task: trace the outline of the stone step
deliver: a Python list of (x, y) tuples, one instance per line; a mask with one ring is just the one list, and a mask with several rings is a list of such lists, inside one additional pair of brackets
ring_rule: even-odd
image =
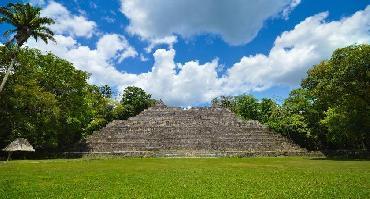
[(254, 138), (258, 139), (269, 138), (279, 139), (277, 138), (285, 139), (284, 137), (276, 134), (263, 133), (248, 134), (250, 133), (236, 133), (232, 134), (230, 133), (226, 134), (219, 133), (221, 134), (212, 134), (212, 132), (208, 133), (202, 132), (189, 133), (167, 132), (116, 132), (118, 133), (111, 132), (107, 133), (99, 134), (94, 135), (89, 137), (93, 138), (100, 139), (110, 138), (108, 137), (115, 138), (125, 138), (129, 139), (142, 138), (175, 138), (173, 139), (180, 138), (189, 138), (189, 139), (193, 138), (197, 138), (201, 139), (202, 138), (206, 139), (211, 138), (228, 138), (233, 139)]
[(179, 137), (177, 136), (196, 137), (239, 137), (284, 137), (280, 135), (269, 131), (262, 130), (260, 131), (251, 131), (253, 132), (246, 131), (242, 132), (234, 131), (223, 131), (215, 132), (215, 130), (198, 130), (200, 129), (193, 130), (189, 129), (185, 131), (186, 130), (174, 129), (157, 129), (153, 130), (149, 129), (148, 130), (124, 131), (117, 131), (119, 130), (111, 131), (103, 131), (93, 134), (92, 138), (93, 137), (101, 137), (99, 136), (105, 137), (109, 136), (120, 137), (124, 136), (135, 137), (140, 137), (163, 136), (167, 137), (170, 136)]
[(178, 143), (170, 142), (163, 142), (159, 143), (151, 142), (102, 142), (94, 143), (93, 151), (112, 151), (120, 149), (121, 150), (143, 150), (174, 149), (178, 150), (183, 149), (207, 149), (218, 150), (239, 149), (248, 150), (252, 149), (259, 150), (263, 149), (264, 150), (276, 150), (291, 149), (291, 146), (283, 143), (253, 142), (241, 142), (237, 143), (223, 142), (212, 142), (206, 143), (208, 142), (200, 142), (185, 143), (177, 142)]
[(218, 128), (205, 126), (192, 126), (184, 127), (164, 126), (123, 126), (119, 127), (115, 127), (103, 128), (100, 132), (134, 132), (155, 131), (169, 131), (174, 132), (178, 131), (185, 132), (214, 132), (214, 134), (216, 134), (228, 132), (242, 132), (253, 133), (268, 132), (270, 131), (266, 128), (248, 128), (238, 127), (240, 128), (227, 127), (219, 126)]
[[(302, 150), (294, 150), (288, 151), (280, 150), (270, 151), (266, 150), (250, 151), (235, 150), (231, 151), (211, 151), (213, 150), (205, 151), (181, 151), (177, 150), (173, 151), (169, 150), (154, 151), (148, 150), (150, 151), (136, 151), (132, 150), (128, 151), (119, 150), (121, 151), (105, 152), (91, 152), (87, 154), (88, 156), (90, 155), (94, 156), (95, 155), (110, 155), (132, 157), (170, 157), (168, 158), (175, 157), (245, 157), (268, 156), (274, 157), (281, 156), (306, 156), (319, 157), (323, 157), (323, 154), (318, 152), (309, 152)], [(81, 154), (86, 155), (86, 152)]]
[(243, 126), (253, 128), (253, 127), (258, 128), (264, 127), (262, 125), (249, 122), (244, 122), (239, 120), (227, 118), (221, 118), (215, 119), (207, 118), (203, 119), (199, 118), (183, 118), (179, 117), (173, 118), (166, 118), (158, 117), (154, 121), (152, 117), (148, 117), (147, 120), (144, 118), (134, 118), (129, 120), (118, 120), (111, 122), (108, 126), (112, 127), (113, 126), (121, 126), (144, 125), (148, 126), (152, 125), (157, 126), (155, 125), (160, 125), (164, 126), (169, 125), (183, 125), (187, 124), (189, 125), (194, 124), (213, 125), (215, 124), (223, 126), (238, 126), (236, 127)]
[(124, 140), (141, 140), (139, 139), (148, 140), (165, 140), (163, 139), (172, 140), (180, 139), (195, 140), (259, 140), (263, 141), (266, 140), (266, 141), (270, 140), (287, 141), (287, 139), (281, 136), (271, 135), (256, 135), (252, 136), (242, 135), (235, 136), (235, 135), (231, 136), (225, 135), (214, 136), (214, 135), (189, 135), (170, 135), (172, 134), (166, 135), (154, 135), (156, 134), (148, 135), (141, 135), (121, 134), (112, 134), (114, 135), (94, 136), (89, 137), (89, 140), (105, 140), (110, 139), (115, 140), (113, 139)]
[[(118, 151), (152, 151), (154, 152), (162, 150), (207, 150), (228, 151), (237, 151), (241, 150), (248, 151), (266, 151), (264, 150), (271, 151), (299, 151), (299, 149), (293, 149), (289, 148), (289, 149), (283, 148), (265, 147), (267, 146), (244, 148), (230, 148), (232, 147), (226, 148), (222, 148), (218, 146), (216, 146), (212, 148), (212, 146), (208, 146), (208, 148), (195, 147), (191, 147), (187, 146), (186, 147), (182, 146), (170, 147), (139, 147), (123, 148), (120, 146), (113, 146), (107, 149), (106, 146), (101, 146), (101, 148), (95, 148), (90, 150), (91, 152), (95, 152), (108, 153)], [(102, 148), (105, 150), (100, 150)]]
[(193, 137), (161, 137), (163, 138), (157, 137), (152, 137), (148, 138), (144, 137), (132, 137), (134, 138), (124, 137), (120, 138), (116, 137), (107, 137), (105, 138), (91, 139), (88, 141), (95, 142), (96, 142), (100, 140), (106, 142), (156, 142), (156, 141), (160, 142), (164, 141), (169, 142), (178, 142), (179, 140), (189, 142), (193, 142), (201, 140), (206, 141), (211, 141), (238, 142), (244, 141), (263, 142), (282, 142), (286, 141), (285, 139), (281, 138), (255, 138), (245, 137), (235, 138), (217, 137), (219, 138), (211, 137), (206, 137), (208, 138), (200, 137), (195, 138)]
[(229, 123), (241, 124), (244, 123), (238, 120), (235, 120), (227, 118), (218, 119), (212, 118), (182, 118), (184, 117), (168, 118), (158, 117), (158, 119), (156, 120), (150, 119), (150, 117), (147, 118), (137, 118), (125, 121), (127, 122), (125, 123), (134, 123), (136, 122), (142, 124), (142, 123), (153, 122), (166, 122), (179, 123), (179, 122), (183, 123), (200, 122), (198, 123), (211, 122), (217, 124), (221, 124), (226, 122)]
[(194, 122), (188, 123), (180, 121), (164, 121), (166, 122), (158, 121), (145, 122), (141, 121), (139, 122), (133, 121), (129, 121), (131, 122), (124, 122), (118, 123), (114, 125), (109, 125), (104, 128), (114, 128), (114, 129), (118, 128), (146, 127), (144, 128), (153, 127), (174, 127), (183, 128), (196, 127), (213, 128), (217, 127), (228, 128), (239, 128), (252, 129), (250, 130), (257, 129), (267, 129), (267, 127), (259, 126), (253, 126), (246, 124), (241, 124), (226, 122), (215, 123), (211, 122), (203, 121), (205, 122)]
[(128, 121), (139, 121), (137, 120), (146, 121), (152, 121), (155, 116), (158, 120), (172, 120), (170, 121), (179, 120), (201, 120), (218, 121), (222, 120), (233, 121), (238, 121), (242, 122), (242, 120), (238, 120), (240, 119), (234, 117), (231, 115), (227, 116), (213, 115), (204, 115), (200, 116), (184, 115), (140, 115), (138, 116), (133, 118), (129, 118)]

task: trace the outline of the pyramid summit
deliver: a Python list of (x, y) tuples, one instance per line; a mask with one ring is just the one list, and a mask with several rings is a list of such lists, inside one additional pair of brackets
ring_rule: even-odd
[(279, 134), (273, 132), (268, 128), (256, 121), (245, 121), (239, 118), (228, 109), (214, 107), (210, 108), (201, 107), (197, 108), (184, 109), (176, 107), (168, 107), (160, 100), (156, 105), (145, 110), (138, 115), (127, 120), (115, 120), (99, 131), (95, 132), (87, 138), (88, 152), (96, 154), (118, 154), (126, 156), (217, 156), (267, 156), (290, 155), (298, 155), (306, 153), (305, 149), (301, 148), (288, 139)]

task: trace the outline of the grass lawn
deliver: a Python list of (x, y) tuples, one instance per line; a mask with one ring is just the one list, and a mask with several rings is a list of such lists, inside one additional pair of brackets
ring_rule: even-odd
[(257, 198), (370, 198), (370, 161), (347, 161), (325, 160), (313, 160), (308, 158), (294, 157), (287, 158), (210, 158), (206, 159), (188, 158), (179, 158), (171, 159), (159, 158), (137, 159), (102, 159), (98, 160), (86, 159), (64, 160), (32, 160), (4, 162), (0, 162), (0, 198), (246, 198), (250, 197)]

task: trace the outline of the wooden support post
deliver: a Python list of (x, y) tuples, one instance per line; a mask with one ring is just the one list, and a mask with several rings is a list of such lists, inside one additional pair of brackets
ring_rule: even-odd
[(7, 161), (9, 161), (11, 157), (12, 151), (9, 151), (8, 154)]

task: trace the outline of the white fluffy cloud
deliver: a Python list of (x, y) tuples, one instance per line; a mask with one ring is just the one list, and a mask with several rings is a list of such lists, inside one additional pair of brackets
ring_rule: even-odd
[(177, 42), (177, 37), (172, 35), (173, 36), (168, 36), (158, 39), (151, 39), (150, 42), (149, 46), (145, 48), (146, 52), (148, 53), (152, 52), (153, 48), (154, 48), (159, 45), (165, 44), (169, 46), (170, 50), (171, 49), (173, 48), (173, 44)]
[(268, 55), (259, 54), (252, 56), (246, 56), (229, 68), (226, 74), (222, 76), (217, 75), (217, 70), (219, 66), (217, 60), (202, 64), (195, 61), (191, 61), (184, 64), (174, 62), (175, 51), (159, 49), (154, 53), (155, 63), (151, 72), (139, 75), (136, 81), (131, 83), (143, 88), (149, 92), (155, 97), (164, 99), (168, 103), (174, 105), (188, 105), (208, 102), (214, 97), (221, 95), (232, 95), (261, 90), (278, 85), (297, 85), (305, 75), (308, 68), (324, 59), (328, 59), (333, 51), (338, 48), (357, 43), (370, 43), (370, 5), (365, 10), (359, 11), (352, 16), (338, 21), (326, 22), (327, 13), (321, 13), (306, 19), (300, 23), (292, 30), (284, 32), (276, 39), (273, 47)]
[(84, 16), (76, 16), (71, 14), (64, 6), (56, 2), (52, 1), (42, 10), (41, 15), (53, 18), (56, 22), (55, 24), (51, 25), (51, 29), (58, 34), (67, 34), (72, 36), (91, 37), (96, 27), (96, 22), (87, 20)]
[(131, 77), (135, 77), (135, 75), (126, 75), (117, 70), (114, 66), (114, 62), (122, 62), (125, 58), (137, 56), (137, 53), (134, 48), (129, 45), (127, 41), (123, 36), (115, 34), (111, 34), (102, 36), (97, 43), (96, 48), (92, 49), (87, 46), (83, 46), (70, 36), (55, 35), (56, 43), (52, 43), (46, 44), (42, 42), (36, 42), (32, 40), (27, 43), (27, 46), (37, 48), (45, 52), (51, 52), (62, 58), (70, 61), (79, 69), (89, 72), (91, 75), (90, 82), (97, 84), (107, 84), (114, 85), (129, 84), (133, 81)]
[(370, 43), (370, 5), (365, 10), (359, 11), (349, 17), (337, 21), (325, 22), (328, 13), (321, 13), (308, 18), (297, 25), (294, 29), (285, 32), (276, 38), (274, 45), (267, 55), (260, 54), (242, 57), (240, 61), (232, 65), (222, 77), (218, 73), (220, 66), (217, 59), (204, 63), (196, 61), (191, 61), (184, 63), (175, 63), (174, 58), (176, 53), (174, 49), (159, 49), (154, 52), (154, 64), (150, 72), (138, 74), (131, 74), (117, 70), (114, 66), (114, 60), (118, 61), (128, 56), (137, 56), (137, 54), (124, 37), (116, 34), (106, 35), (100, 38), (95, 49), (80, 45), (72, 36), (56, 35), (58, 45), (30, 42), (28, 45), (52, 52), (72, 62), (79, 68), (92, 74), (91, 83), (108, 84), (121, 90), (130, 85), (138, 86), (150, 93), (156, 98), (161, 99), (171, 105), (194, 105), (208, 102), (213, 98), (220, 95), (234, 95), (268, 88), (277, 85), (297, 85), (304, 76), (308, 68), (324, 59), (329, 58), (334, 49), (357, 43)]
[(286, 19), (288, 19), (290, 12), (296, 7), (300, 4), (301, 0), (292, 0), (289, 6), (286, 7), (282, 12), (282, 16)]
[(138, 54), (134, 48), (130, 46), (124, 36), (119, 35), (115, 34), (110, 34), (112, 35), (105, 35), (101, 37), (97, 44), (97, 51), (98, 55), (102, 57), (103, 59), (108, 60), (112, 58), (117, 58), (118, 61), (121, 62), (125, 59), (129, 57), (136, 57)]
[[(144, 89), (153, 95), (156, 99), (162, 99), (166, 102), (172, 105), (177, 105), (196, 104), (202, 102), (206, 102), (222, 93), (219, 92), (221, 84), (217, 74), (218, 61), (214, 60), (208, 63), (202, 64), (196, 61), (192, 61), (182, 64), (174, 62), (175, 50), (171, 49), (169, 50), (159, 49), (153, 54), (155, 61), (154, 66), (150, 72), (139, 75), (137, 81), (133, 82), (133, 84)], [(127, 85), (123, 85), (124, 88)]]
[(209, 33), (221, 36), (226, 42), (232, 45), (238, 45), (247, 43), (255, 37), (266, 19), (279, 15), (280, 13), (286, 17), (292, 9), (298, 5), (301, 0), (248, 0), (235, 0), (231, 1), (227, 0), (219, 0), (216, 2), (213, 0), (155, 0), (157, 1), (149, 0), (122, 0), (122, 6), (121, 10), (128, 18), (131, 22), (127, 28), (128, 32), (138, 35), (142, 38), (150, 41), (164, 38), (176, 34), (180, 35), (185, 38), (200, 34)]
[(327, 12), (318, 14), (308, 18), (297, 25), (293, 30), (284, 32), (276, 39), (273, 47), (267, 56), (260, 54), (253, 56), (243, 57), (240, 62), (234, 64), (227, 72), (229, 89), (237, 91), (240, 88), (263, 89), (278, 84), (293, 85), (297, 85), (305, 75), (308, 68), (324, 59), (329, 58), (333, 51), (337, 48), (344, 47), (351, 44), (370, 43), (370, 5), (363, 11), (359, 11), (349, 18), (345, 18), (339, 21), (326, 22)]
[(43, 6), (45, 4), (45, 0), (29, 0), (29, 3), (36, 6)]

